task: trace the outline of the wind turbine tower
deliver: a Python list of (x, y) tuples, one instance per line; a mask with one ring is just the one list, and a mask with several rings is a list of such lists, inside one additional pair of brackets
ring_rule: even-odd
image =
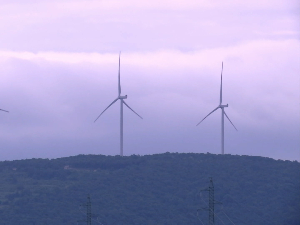
[(224, 109), (226, 107), (228, 107), (228, 104), (222, 104), (222, 79), (223, 65), (223, 61), (222, 63), (221, 78), (220, 95), (220, 102), (218, 107), (216, 108), (201, 120), (196, 126), (197, 126), (211, 114), (216, 111), (216, 110), (220, 108), (221, 110), (221, 153), (224, 154), (224, 115), (226, 116), (229, 121), (233, 126), (236, 130), (237, 130), (233, 123), (232, 122), (227, 115)]
[(123, 104), (126, 106), (134, 113), (139, 117), (142, 119), (143, 119), (140, 115), (135, 112), (125, 101), (124, 99), (127, 99), (127, 95), (123, 96), (121, 94), (120, 74), (120, 52), (119, 57), (119, 64), (118, 81), (118, 97), (98, 116), (94, 122), (96, 122), (101, 115), (112, 105), (117, 101), (120, 100), (120, 156), (123, 156)]

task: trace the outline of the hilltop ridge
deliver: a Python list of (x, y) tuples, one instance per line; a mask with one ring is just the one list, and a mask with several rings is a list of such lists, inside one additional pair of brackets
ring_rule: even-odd
[[(31, 159), (0, 162), (0, 224), (75, 224), (80, 220), (85, 219), (85, 208), (79, 205), (86, 203), (86, 196), (90, 195), (92, 203), (93, 223), (106, 225), (113, 224), (199, 224), (196, 210), (207, 206), (207, 192), (200, 192), (209, 185), (209, 177), (213, 178), (215, 189), (215, 199), (223, 204), (215, 206), (216, 218), (216, 224), (231, 224), (226, 215), (236, 224), (300, 224), (300, 196), (300, 162), (286, 161), (254, 156), (223, 155), (187, 153), (172, 153), (168, 153), (142, 156), (137, 155), (127, 156), (82, 155), (53, 159)], [(207, 224), (208, 213), (204, 211), (199, 211), (199, 219)]]

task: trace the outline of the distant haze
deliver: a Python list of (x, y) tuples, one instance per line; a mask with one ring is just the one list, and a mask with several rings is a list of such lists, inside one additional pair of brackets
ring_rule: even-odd
[(207, 152), (220, 154), (221, 150), (221, 110), (217, 111), (196, 127), (197, 122), (219, 105), (221, 63), (224, 62), (223, 79), (223, 104), (229, 104), (226, 112), (239, 131), (235, 130), (225, 117), (225, 154), (255, 155), (279, 159), (300, 160), (299, 104), (300, 88), (299, 78), (300, 70), (300, 2), (295, 0), (229, 1), (204, 1), (198, 0), (176, 1), (162, 0), (158, 1), (116, 0), (93, 1), (73, 0), (62, 1), (1, 0), (0, 7), (0, 108), (10, 112), (0, 112), (0, 160), (8, 160), (30, 158), (53, 158), (81, 154), (119, 155), (119, 103), (113, 105), (94, 123), (96, 118), (117, 96), (118, 55), (121, 50), (121, 75), (122, 95), (128, 95), (127, 103), (145, 119), (140, 119), (124, 107), (124, 155), (138, 154), (142, 155), (166, 152)]

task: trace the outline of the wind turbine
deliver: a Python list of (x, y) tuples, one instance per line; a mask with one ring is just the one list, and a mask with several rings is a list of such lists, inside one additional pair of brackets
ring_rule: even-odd
[(223, 61), (222, 63), (221, 79), (220, 94), (220, 101), (219, 106), (212, 111), (199, 122), (196, 126), (197, 126), (211, 114), (216, 111), (216, 110), (220, 108), (222, 110), (221, 113), (221, 151), (223, 155), (224, 153), (224, 115), (226, 116), (229, 121), (233, 126), (236, 130), (237, 130), (233, 123), (232, 122), (227, 115), (224, 109), (226, 107), (228, 107), (228, 103), (227, 105), (222, 105), (222, 79), (223, 65)]
[(143, 119), (140, 115), (135, 112), (124, 100), (125, 99), (127, 99), (127, 95), (123, 96), (121, 96), (121, 92), (120, 75), (120, 52), (119, 57), (119, 64), (118, 81), (118, 97), (106, 108), (104, 110), (96, 119), (94, 122), (96, 122), (101, 115), (112, 105), (117, 101), (120, 100), (120, 155), (123, 156), (123, 104), (126, 106), (134, 113), (139, 117), (142, 119)]

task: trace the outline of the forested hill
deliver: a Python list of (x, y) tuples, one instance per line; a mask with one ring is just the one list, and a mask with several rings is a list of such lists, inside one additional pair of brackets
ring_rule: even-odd
[(227, 155), (166, 153), (161, 154), (141, 156), (135, 155), (123, 157), (118, 156), (84, 155), (55, 159), (31, 159), (0, 162), (0, 224), (10, 225), (73, 224), (86, 224), (86, 207), (87, 195), (90, 195), (92, 210), (92, 224), (113, 225), (167, 225), (208, 224), (208, 212), (204, 210), (196, 210), (208, 207), (208, 192), (203, 190), (209, 187), (209, 177), (213, 177), (215, 197), (215, 201), (223, 203), (215, 205), (215, 224), (256, 224), (272, 225), (278, 224), (300, 225), (300, 163), (260, 157)]

